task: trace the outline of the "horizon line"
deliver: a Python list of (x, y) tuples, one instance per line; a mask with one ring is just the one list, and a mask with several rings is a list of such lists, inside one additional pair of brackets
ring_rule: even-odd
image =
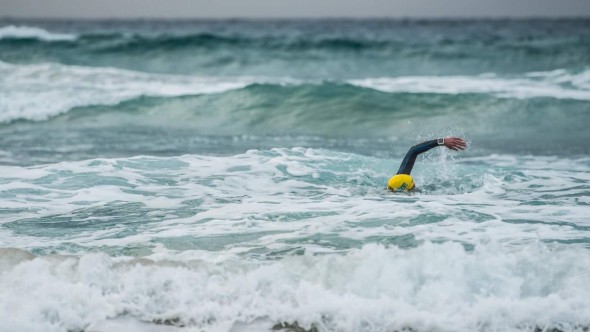
[(478, 21), (476, 20), (491, 21), (526, 20), (585, 20), (590, 19), (590, 15), (557, 15), (553, 16), (545, 15), (517, 16), (490, 15), (490, 16), (479, 15), (469, 16), (372, 16), (360, 17), (342, 16), (294, 17), (280, 16), (272, 17), (268, 16), (254, 17), (197, 17), (159, 17), (155, 16), (135, 17), (83, 17), (65, 16), (61, 17), (57, 16), (8, 16), (0, 16), (0, 21), (18, 20), (29, 21), (41, 20), (50, 21), (157, 21), (306, 21), (320, 21), (324, 20), (329, 21), (356, 21), (371, 20), (394, 21)]

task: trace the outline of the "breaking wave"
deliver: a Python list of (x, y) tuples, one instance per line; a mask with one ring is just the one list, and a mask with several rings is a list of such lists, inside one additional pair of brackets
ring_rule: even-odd
[(530, 73), (517, 77), (500, 77), (493, 74), (474, 76), (418, 76), (356, 79), (345, 81), (307, 81), (281, 77), (215, 77), (154, 74), (114, 68), (71, 66), (52, 64), (19, 65), (0, 62), (0, 122), (9, 122), (20, 119), (38, 121), (45, 120), (78, 107), (102, 105), (112, 105), (145, 96), (158, 97), (174, 97), (192, 95), (215, 94), (262, 85), (268, 88), (256, 90), (259, 98), (270, 98), (291, 86), (299, 86), (312, 93), (315, 99), (309, 100), (313, 104), (366, 94), (366, 89), (398, 94), (480, 95), (486, 98), (514, 98), (519, 99), (546, 98), (590, 101), (590, 70), (573, 73), (564, 70)]

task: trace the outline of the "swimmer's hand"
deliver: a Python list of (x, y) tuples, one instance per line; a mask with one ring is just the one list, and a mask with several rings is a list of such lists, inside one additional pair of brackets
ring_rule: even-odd
[(444, 140), (444, 146), (445, 146), (450, 149), (456, 151), (464, 150), (467, 146), (466, 142), (463, 139), (455, 137), (445, 137)]

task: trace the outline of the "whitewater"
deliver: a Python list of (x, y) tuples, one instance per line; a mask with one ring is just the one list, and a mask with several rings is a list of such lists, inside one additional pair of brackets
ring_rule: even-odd
[[(590, 326), (590, 236), (590, 163), (588, 143), (590, 136), (590, 31), (587, 19), (547, 20), (475, 21), (317, 20), (305, 21), (161, 21), (80, 22), (0, 20), (0, 332), (8, 331), (315, 331), (586, 331)], [(419, 189), (411, 193), (391, 193), (383, 188), (410, 146), (422, 141), (445, 136), (465, 137), (469, 146), (463, 153), (437, 148), (419, 157), (412, 173)]]

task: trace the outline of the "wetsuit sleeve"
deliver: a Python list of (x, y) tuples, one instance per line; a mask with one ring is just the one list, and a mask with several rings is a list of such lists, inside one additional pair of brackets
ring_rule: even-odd
[(418, 155), (438, 146), (437, 139), (429, 141), (423, 142), (411, 147), (405, 156), (401, 164), (397, 174), (407, 174), (409, 175), (414, 165), (416, 158)]

